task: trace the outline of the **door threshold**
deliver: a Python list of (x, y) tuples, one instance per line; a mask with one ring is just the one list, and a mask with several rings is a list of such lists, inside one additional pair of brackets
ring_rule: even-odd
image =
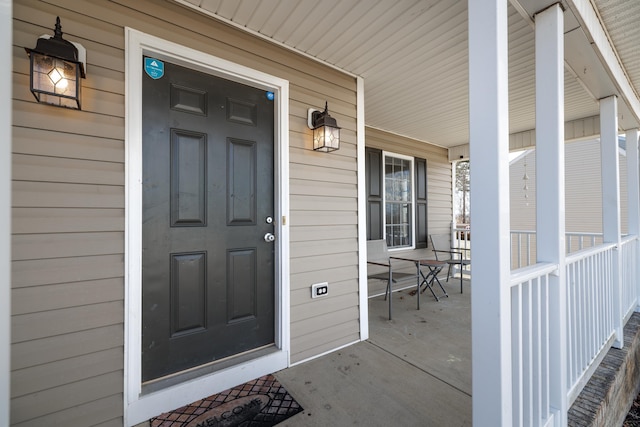
[(141, 395), (150, 394), (169, 387), (201, 377), (256, 359), (281, 351), (273, 343), (265, 346), (254, 349), (205, 364), (182, 371), (142, 383)]

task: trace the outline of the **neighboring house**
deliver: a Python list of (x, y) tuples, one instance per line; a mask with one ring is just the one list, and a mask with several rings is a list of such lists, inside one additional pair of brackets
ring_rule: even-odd
[[(0, 110), (1, 154), (0, 203), (2, 220), (12, 225), (0, 238), (2, 261), (0, 287), (0, 425), (133, 425), (169, 409), (368, 338), (366, 239), (386, 238), (392, 248), (425, 247), (428, 234), (448, 232), (452, 219), (452, 161), (471, 158), (472, 253), (473, 291), (473, 421), (475, 425), (512, 426), (530, 414), (532, 425), (565, 425), (568, 407), (591, 367), (575, 364), (567, 350), (573, 322), (563, 304), (568, 287), (582, 280), (570, 277), (563, 251), (558, 250), (565, 224), (560, 147), (568, 140), (600, 135), (603, 145), (603, 231), (608, 268), (596, 270), (606, 278), (610, 320), (586, 331), (597, 347), (589, 363), (612, 345), (621, 345), (622, 326), (638, 302), (636, 287), (640, 214), (637, 161), (629, 162), (628, 237), (621, 241), (617, 134), (626, 130), (627, 146), (636, 160), (640, 109), (639, 35), (635, 33), (640, 5), (624, 0), (517, 0), (380, 2), (346, 1), (23, 0), (0, 3), (0, 56), (9, 67), (0, 68)], [(542, 187), (537, 189), (537, 236), (545, 250), (525, 281), (511, 276), (509, 260), (508, 150), (534, 146), (545, 160)], [(65, 38), (86, 48), (86, 79), (82, 79), (81, 111), (39, 104), (30, 91), (29, 60), (25, 52), (42, 35), (51, 36), (58, 15)], [(341, 129), (340, 150), (329, 153), (314, 151), (308, 113), (325, 105)], [(529, 328), (520, 309), (548, 316), (538, 320), (549, 328)], [(546, 300), (527, 300), (525, 288), (534, 284), (549, 294)], [(311, 299), (311, 285), (328, 282), (328, 295)], [(543, 348), (523, 349), (521, 342), (539, 343)], [(574, 309), (598, 308), (577, 303)]]
[[(600, 243), (603, 228), (602, 209), (601, 155), (599, 138), (587, 140), (571, 141), (565, 144), (565, 210), (566, 232), (576, 235), (572, 239), (572, 252), (578, 248), (578, 235), (590, 236), (595, 235), (596, 241)], [(510, 203), (510, 227), (512, 231), (512, 252), (513, 266), (516, 266), (518, 232), (534, 232), (536, 227), (536, 152), (534, 148), (514, 153), (516, 157), (510, 162), (509, 173)], [(627, 160), (624, 145), (624, 138), (621, 138), (619, 152), (619, 164), (621, 224), (621, 233), (628, 234)], [(521, 249), (520, 253), (523, 263), (525, 258), (526, 234), (520, 234)], [(529, 246), (531, 259), (535, 259), (535, 238), (533, 236)], [(590, 246), (592, 241), (584, 237), (583, 242), (585, 246)]]

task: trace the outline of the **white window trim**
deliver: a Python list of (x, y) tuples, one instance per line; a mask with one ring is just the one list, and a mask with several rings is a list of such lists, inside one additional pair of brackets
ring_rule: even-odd
[(387, 204), (386, 195), (386, 171), (385, 173), (386, 165), (386, 158), (389, 157), (397, 158), (410, 161), (411, 191), (411, 202), (412, 208), (411, 217), (412, 221), (411, 234), (411, 244), (410, 246), (395, 248), (389, 248), (389, 252), (398, 251), (411, 250), (415, 249), (416, 220), (415, 215), (415, 157), (404, 155), (388, 151), (382, 151), (382, 175), (383, 181), (382, 185), (383, 195), (383, 237), (386, 241), (386, 202)]
[[(126, 212), (125, 217), (125, 265), (124, 424), (130, 426), (147, 420), (151, 417), (181, 406), (257, 377), (288, 367), (290, 363), (290, 336), (289, 227), (287, 221), (289, 214), (289, 82), (284, 80), (130, 28), (125, 28), (125, 96), (126, 100), (125, 161), (126, 186), (125, 191)], [(142, 283), (142, 98), (142, 54), (147, 54), (227, 79), (273, 91), (275, 95), (275, 151), (274, 162), (275, 174), (279, 180), (275, 186), (275, 205), (277, 222), (276, 257), (276, 322), (275, 327), (277, 351), (263, 357), (152, 393), (142, 395), (141, 372)]]

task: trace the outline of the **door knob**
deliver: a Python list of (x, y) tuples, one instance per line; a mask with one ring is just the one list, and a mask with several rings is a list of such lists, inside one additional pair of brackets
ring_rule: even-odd
[(266, 242), (271, 242), (275, 241), (275, 236), (271, 233), (266, 233), (264, 236), (265, 243)]

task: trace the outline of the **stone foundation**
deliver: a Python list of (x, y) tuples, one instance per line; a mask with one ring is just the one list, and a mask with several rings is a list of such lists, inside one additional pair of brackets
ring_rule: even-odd
[(640, 313), (634, 313), (624, 328), (624, 349), (611, 348), (594, 374), (571, 407), (568, 413), (568, 426), (620, 427), (640, 389)]

